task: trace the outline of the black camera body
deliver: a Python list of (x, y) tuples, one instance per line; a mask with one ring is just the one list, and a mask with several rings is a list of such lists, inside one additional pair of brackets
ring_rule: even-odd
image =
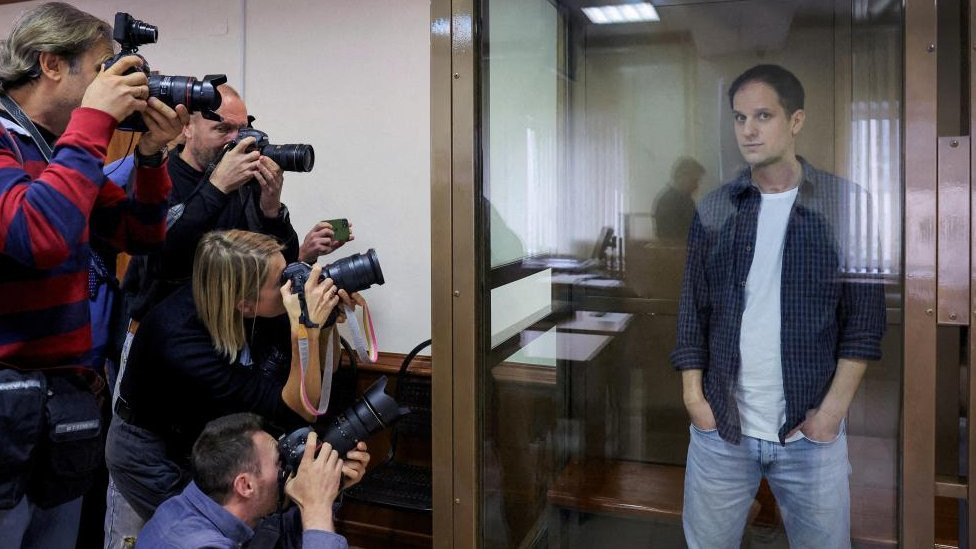
[[(383, 375), (367, 389), (361, 398), (333, 418), (323, 427), (315, 428), (321, 442), (327, 442), (342, 456), (354, 448), (358, 442), (392, 425), (403, 416), (410, 413), (410, 409), (400, 405), (385, 392), (387, 378)], [(278, 442), (280, 466), (280, 479), (282, 484), (297, 470), (305, 451), (307, 437), (314, 427), (308, 426), (281, 436)]]
[[(158, 27), (136, 19), (127, 13), (117, 12), (113, 29), (113, 39), (121, 45), (121, 51), (103, 64), (107, 69), (123, 57), (130, 55), (138, 55), (143, 61), (141, 70), (148, 76), (149, 97), (156, 97), (173, 109), (180, 104), (184, 104), (189, 112), (200, 112), (203, 117), (210, 120), (219, 121), (220, 117), (216, 112), (221, 102), (221, 96), (216, 87), (228, 81), (224, 74), (208, 75), (201, 80), (188, 76), (172, 76), (151, 74), (149, 65), (143, 56), (137, 53), (139, 46), (158, 41)], [(135, 112), (120, 123), (118, 129), (123, 131), (144, 132), (148, 129), (140, 113)], [(139, 70), (132, 68), (127, 74)]]
[(314, 165), (314, 148), (307, 144), (271, 144), (267, 133), (249, 126), (239, 130), (237, 137), (226, 146), (225, 151), (237, 146), (242, 140), (248, 137), (255, 137), (255, 144), (247, 152), (257, 150), (264, 156), (269, 157), (285, 171), (302, 172), (310, 172)]
[[(365, 254), (356, 254), (339, 260), (326, 266), (322, 270), (321, 279), (331, 278), (338, 289), (344, 289), (350, 294), (367, 289), (374, 285), (381, 285), (385, 283), (384, 277), (375, 249), (370, 248)], [(291, 280), (291, 290), (293, 294), (299, 294), (302, 309), (301, 322), (308, 327), (315, 327), (307, 317), (307, 307), (304, 296), (304, 288), (312, 269), (312, 265), (302, 262), (294, 262), (286, 266), (282, 273), (281, 284)], [(326, 326), (333, 324), (338, 315), (338, 309), (334, 309), (326, 322)]]

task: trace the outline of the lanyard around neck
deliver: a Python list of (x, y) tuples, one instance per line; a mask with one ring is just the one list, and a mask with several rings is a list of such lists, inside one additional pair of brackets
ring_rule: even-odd
[(28, 132), (47, 162), (50, 163), (53, 153), (52, 149), (35, 125), (14, 100), (4, 93), (0, 93), (0, 104), (3, 108), (14, 120), (18, 124)]

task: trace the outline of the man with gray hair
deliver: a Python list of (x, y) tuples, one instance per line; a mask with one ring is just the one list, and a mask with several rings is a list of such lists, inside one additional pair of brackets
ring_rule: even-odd
[[(143, 61), (137, 56), (126, 56), (107, 69), (101, 65), (113, 55), (111, 26), (97, 18), (64, 3), (44, 3), (24, 13), (0, 48), (0, 301), (0, 527), (6, 547), (74, 547), (83, 493), (89, 489), (102, 458), (100, 416), (95, 394), (103, 383), (96, 373), (82, 366), (91, 346), (88, 294), (88, 271), (92, 244), (137, 254), (161, 245), (165, 230), (165, 205), (171, 185), (164, 163), (163, 146), (178, 134), (188, 115), (184, 107), (174, 110), (149, 95), (147, 76), (137, 68)], [(136, 149), (137, 172), (134, 192), (128, 196), (101, 173), (107, 149), (117, 124), (134, 112), (141, 112), (148, 128)]]

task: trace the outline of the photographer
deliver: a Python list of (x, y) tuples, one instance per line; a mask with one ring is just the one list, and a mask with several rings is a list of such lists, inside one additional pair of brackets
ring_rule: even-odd
[[(138, 539), (137, 547), (165, 548), (238, 547), (249, 542), (259, 521), (277, 509), (279, 482), (278, 448), (275, 439), (263, 430), (261, 419), (253, 414), (238, 412), (209, 422), (194, 444), (192, 452), (193, 480), (180, 494), (162, 503)], [(298, 472), (285, 483), (285, 493), (299, 508), (303, 529), (301, 545), (304, 549), (347, 548), (346, 539), (334, 533), (333, 504), (339, 491), (343, 461), (326, 442), (315, 457), (316, 435), (311, 433)]]
[[(115, 488), (144, 522), (161, 502), (179, 492), (189, 479), (188, 460), (190, 446), (207, 421), (231, 413), (249, 411), (259, 414), (279, 429), (293, 429), (314, 419), (302, 399), (315, 402), (319, 400), (322, 374), (319, 353), (319, 337), (331, 337), (331, 329), (308, 328), (300, 322), (301, 310), (299, 296), (291, 292), (291, 283), (279, 284), (286, 263), (279, 244), (269, 236), (238, 230), (209, 232), (201, 241), (196, 252), (191, 286), (175, 291), (147, 315), (134, 339), (120, 386), (119, 396), (106, 447), (106, 457)], [(323, 325), (340, 298), (331, 279), (320, 280), (321, 267), (315, 267), (304, 290), (310, 322)], [(286, 314), (291, 326), (290, 350), (274, 348), (274, 338), (267, 337), (255, 320)], [(348, 454), (343, 469), (349, 484), (358, 482), (369, 459), (364, 443)], [(303, 378), (300, 342), (307, 342), (307, 372)], [(113, 525), (113, 498), (110, 492), (107, 526)], [(339, 292), (347, 303), (354, 301), (343, 292)], [(130, 536), (139, 528), (128, 526)]]
[[(0, 462), (0, 526), (6, 546), (66, 547), (75, 545), (82, 495), (88, 488), (101, 459), (99, 414), (95, 393), (104, 382), (93, 372), (81, 366), (91, 346), (87, 293), (88, 269), (92, 245), (140, 254), (163, 242), (166, 198), (171, 186), (160, 151), (188, 119), (186, 109), (173, 110), (149, 95), (146, 75), (140, 71), (126, 72), (141, 65), (141, 59), (129, 55), (105, 70), (101, 64), (113, 56), (112, 29), (107, 23), (63, 3), (47, 3), (31, 9), (20, 18), (0, 48), (0, 122), (0, 302), (0, 386), (4, 387), (0, 404)], [(148, 129), (138, 147), (136, 184), (131, 198), (102, 175), (105, 153), (117, 123), (136, 111), (143, 113)], [(72, 423), (72, 444), (55, 435)]]
[(311, 263), (341, 246), (343, 242), (334, 240), (332, 228), (324, 223), (317, 224), (300, 244), (290, 220), (287, 208), (280, 200), (283, 182), (283, 170), (270, 158), (248, 149), (255, 144), (254, 138), (248, 137), (225, 151), (229, 144), (237, 139), (239, 130), (247, 127), (249, 119), (245, 103), (233, 88), (225, 84), (218, 87), (222, 100), (217, 112), (222, 120), (216, 122), (194, 113), (183, 130), (184, 144), (170, 159), (168, 164), (173, 183), (173, 191), (170, 198), (169, 227), (163, 251), (133, 263), (123, 281), (128, 316), (138, 323), (153, 306), (190, 279), (194, 251), (202, 236), (209, 231), (223, 229), (241, 229), (273, 236), (283, 244), (283, 255), (288, 262), (299, 260)]

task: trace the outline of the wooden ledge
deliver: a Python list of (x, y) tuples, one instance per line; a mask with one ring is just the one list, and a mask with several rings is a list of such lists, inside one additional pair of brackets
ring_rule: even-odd
[[(365, 372), (371, 372), (393, 376), (397, 375), (403, 360), (407, 354), (399, 353), (395, 353), (381, 352), (376, 363), (359, 363), (358, 368)], [(431, 356), (418, 355), (413, 360), (408, 371), (414, 375), (430, 377), (432, 372)]]
[(494, 379), (499, 382), (506, 382), (518, 384), (548, 387), (555, 386), (557, 381), (556, 372), (556, 368), (552, 366), (522, 363), (505, 362), (492, 368), (491, 373)]
[(548, 491), (548, 499), (553, 505), (585, 512), (620, 515), (643, 519), (666, 517), (681, 518), (683, 500), (684, 468), (679, 466), (610, 460), (589, 460), (585, 462), (576, 461), (569, 463)]

